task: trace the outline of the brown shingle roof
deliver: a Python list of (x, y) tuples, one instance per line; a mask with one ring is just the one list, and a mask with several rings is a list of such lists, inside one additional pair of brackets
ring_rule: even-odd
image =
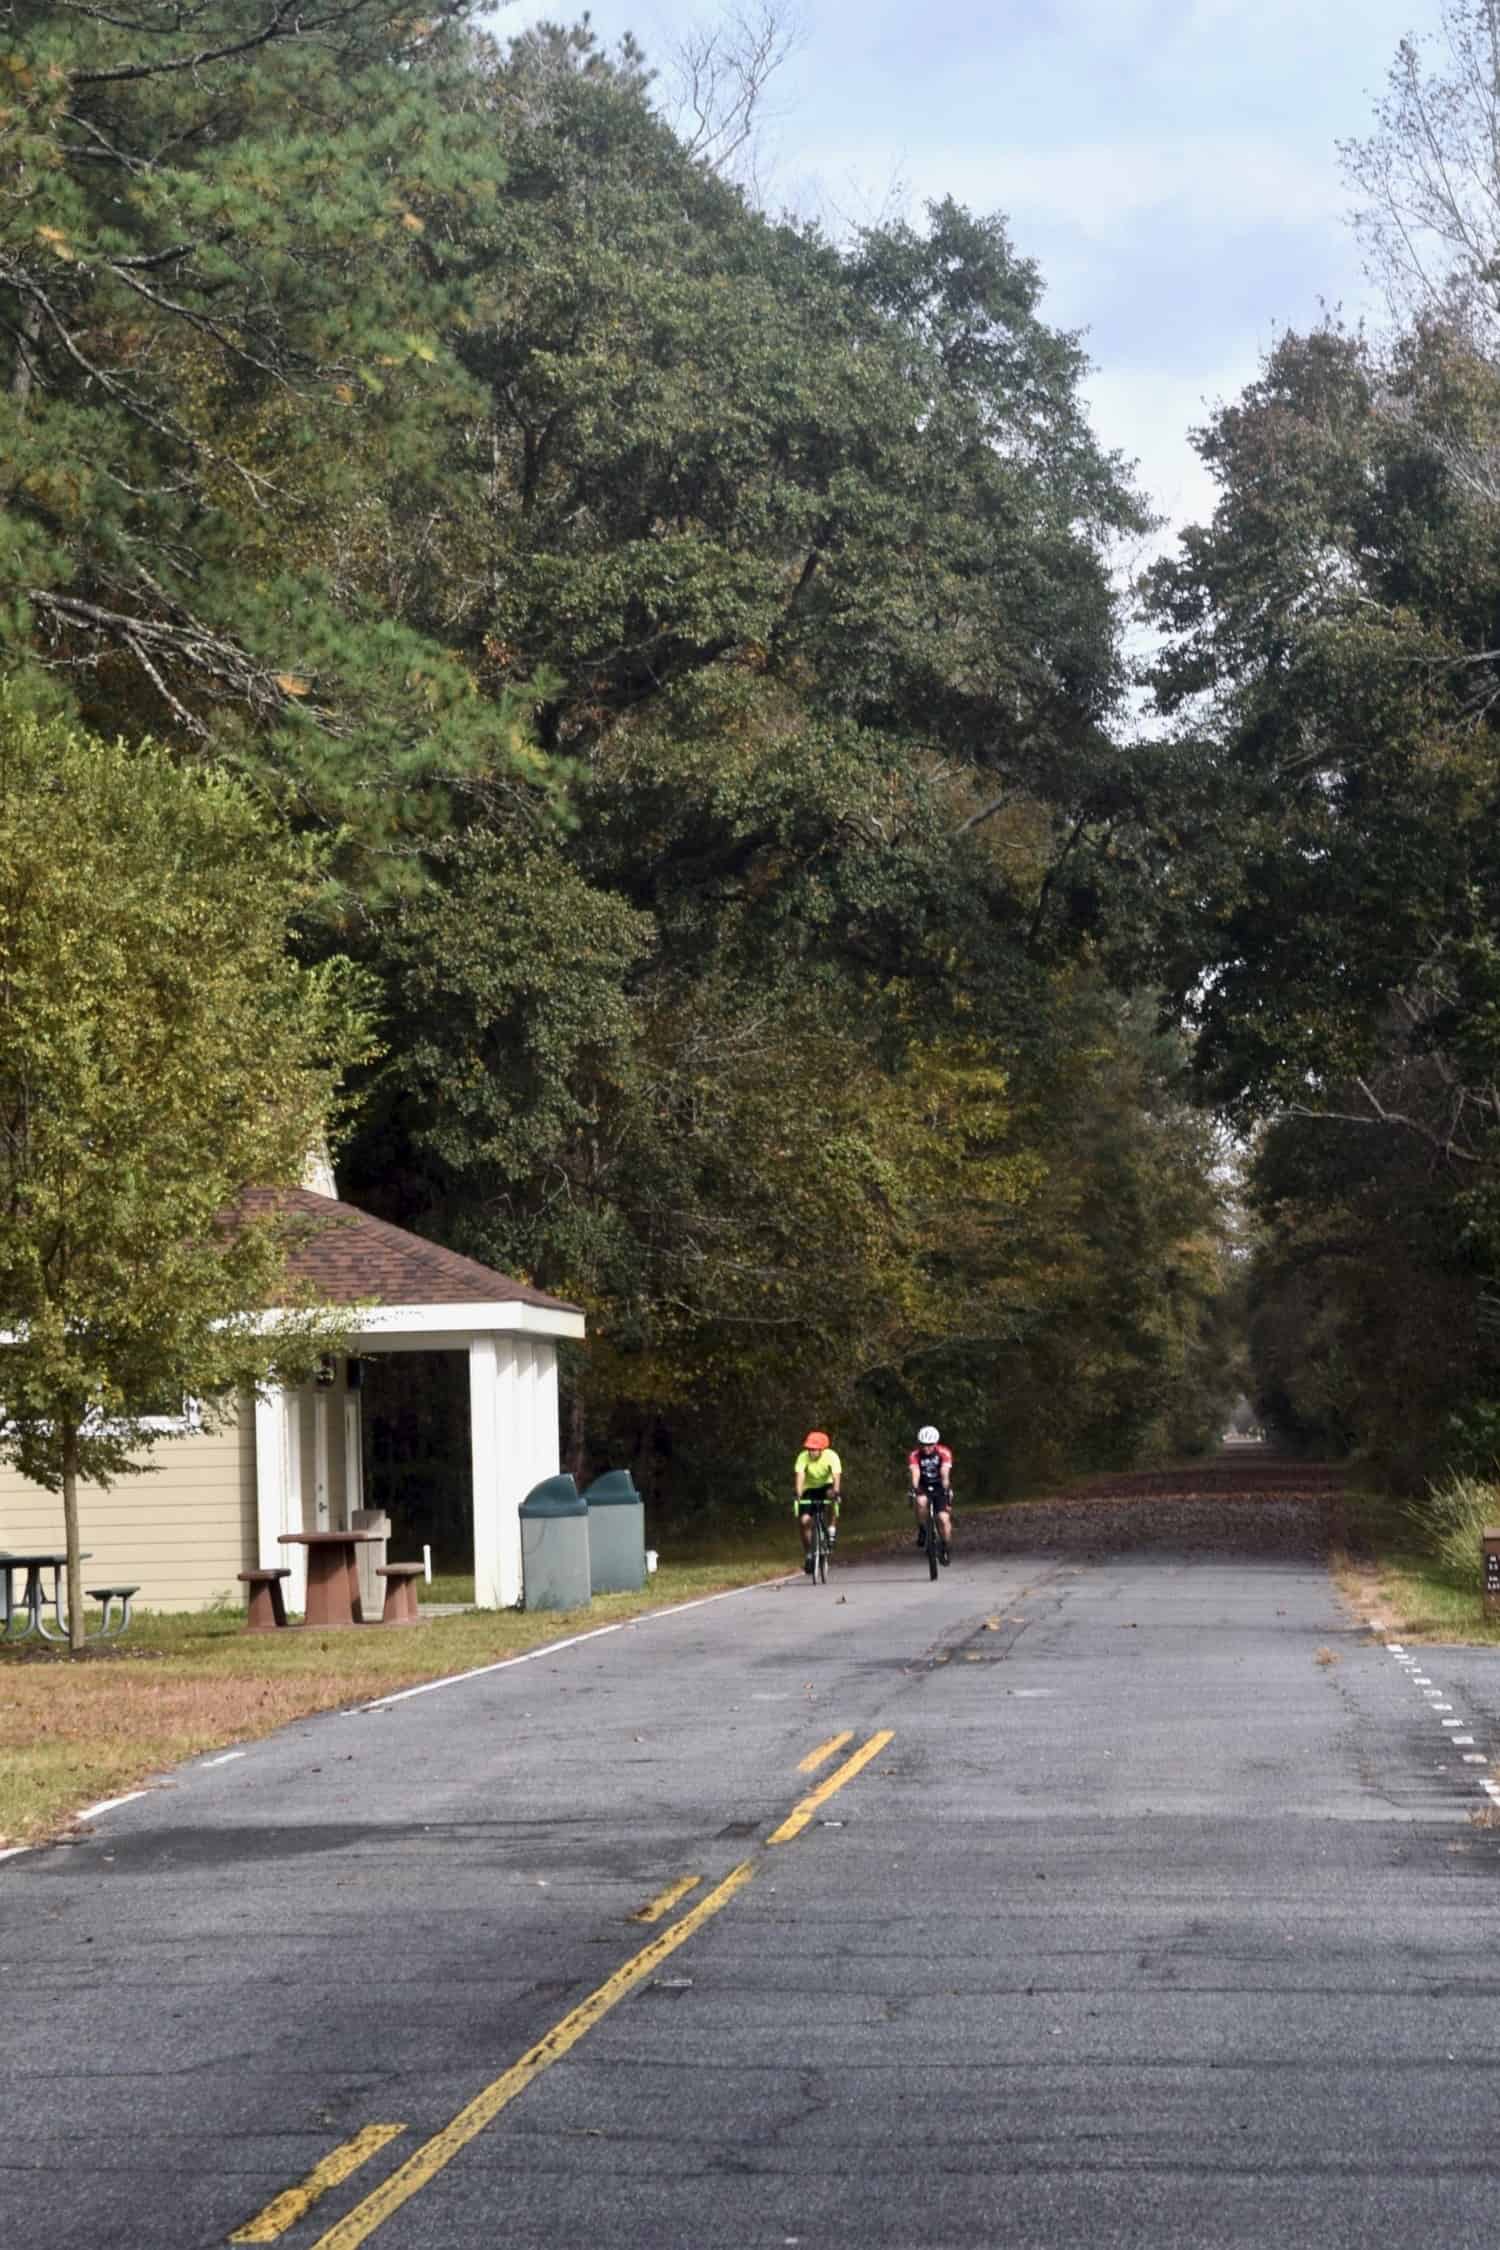
[(550, 1310), (571, 1312), (579, 1309), (469, 1258), (363, 1212), (351, 1205), (303, 1188), (246, 1190), (238, 1199), (238, 1207), (254, 1217), (280, 1211), (290, 1222), (289, 1274), (312, 1285), (322, 1300), (331, 1304), (408, 1305), (515, 1302)]

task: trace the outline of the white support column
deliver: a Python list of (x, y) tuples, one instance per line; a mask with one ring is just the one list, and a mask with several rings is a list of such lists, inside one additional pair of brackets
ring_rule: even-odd
[(471, 1448), (474, 1544), (475, 1602), (481, 1608), (513, 1607), (521, 1596), (521, 1551), (518, 1506), (528, 1487), (517, 1484), (505, 1441), (509, 1385), (494, 1335), (472, 1336), (469, 1346)]
[(515, 1492), (517, 1507), (538, 1480), (531, 1424), (530, 1346), (524, 1337), (509, 1336), (501, 1339), (500, 1350), (503, 1379), (503, 1446), (508, 1478)]
[(536, 1339), (533, 1343), (535, 1440), (538, 1460), (537, 1479), (558, 1473), (560, 1466), (559, 1388), (556, 1346), (549, 1341)]
[(255, 1393), (254, 1428), (257, 1511), (257, 1568), (279, 1567), (288, 1560), (287, 1551), (278, 1545), (278, 1535), (284, 1528), (286, 1452), (285, 1425), (285, 1392), (277, 1385)]
[(281, 1546), (278, 1533), (301, 1529), (300, 1394), (276, 1385), (255, 1396), (255, 1445), (258, 1563), (259, 1568), (289, 1567), (292, 1574), (285, 1586), (287, 1607), (299, 1610), (305, 1606), (305, 1549)]
[[(303, 1390), (289, 1387), (284, 1393), (283, 1434), (284, 1477), (282, 1530), (300, 1532), (306, 1528), (303, 1519)], [(306, 1549), (300, 1546), (278, 1548), (281, 1559), (291, 1567), (292, 1575), (285, 1585), (285, 1599), (288, 1609), (303, 1611), (306, 1605)]]

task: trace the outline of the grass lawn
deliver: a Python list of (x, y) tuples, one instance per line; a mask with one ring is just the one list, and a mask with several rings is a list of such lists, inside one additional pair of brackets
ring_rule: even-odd
[(1379, 1620), (1408, 1641), (1481, 1645), (1500, 1644), (1500, 1618), (1485, 1617), (1480, 1590), (1480, 1561), (1477, 1551), (1472, 1572), (1460, 1578), (1424, 1550), (1402, 1503), (1379, 1495), (1350, 1492), (1343, 1502), (1347, 1537), (1333, 1557), (1337, 1583), (1364, 1619)]

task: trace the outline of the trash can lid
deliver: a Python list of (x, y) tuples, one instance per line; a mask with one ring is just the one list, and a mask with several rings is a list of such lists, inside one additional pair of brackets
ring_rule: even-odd
[(588, 1487), (584, 1497), (589, 1507), (631, 1503), (640, 1505), (640, 1495), (628, 1470), (615, 1470), (600, 1475)]
[(562, 1473), (546, 1479), (534, 1486), (521, 1503), (519, 1513), (526, 1517), (567, 1517), (587, 1514), (587, 1504), (577, 1491), (574, 1478), (570, 1474)]

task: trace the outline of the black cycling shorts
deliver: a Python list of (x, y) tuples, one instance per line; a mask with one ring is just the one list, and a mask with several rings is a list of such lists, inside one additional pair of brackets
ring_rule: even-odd
[(923, 1483), (912, 1491), (912, 1500), (925, 1499), (939, 1513), (948, 1512), (954, 1503), (951, 1488), (945, 1492), (941, 1485), (930, 1487)]
[(829, 1503), (837, 1498), (829, 1487), (816, 1494), (804, 1494), (798, 1503), (798, 1516), (809, 1514), (816, 1507), (820, 1506), (826, 1509)]

